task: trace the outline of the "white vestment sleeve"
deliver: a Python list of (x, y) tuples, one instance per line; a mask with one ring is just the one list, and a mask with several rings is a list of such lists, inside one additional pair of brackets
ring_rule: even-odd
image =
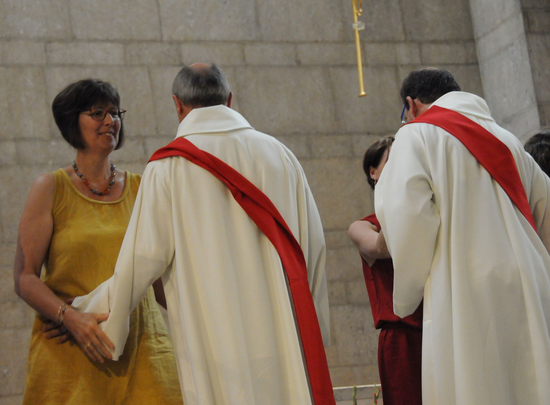
[(119, 255), (113, 276), (86, 296), (74, 299), (73, 306), (79, 310), (87, 312), (110, 312), (108, 320), (100, 325), (114, 344), (113, 360), (117, 360), (123, 351), (129, 330), (129, 316), (145, 295), (152, 283), (162, 275), (170, 264), (174, 255), (174, 236), (172, 220), (170, 191), (166, 185), (166, 177), (163, 173), (165, 167), (161, 161), (148, 164), (143, 176), (130, 221)]
[(375, 210), (393, 260), (394, 270), (394, 313), (401, 317), (412, 314), (421, 302), (436, 248), (436, 240), (440, 225), (439, 213), (435, 203), (435, 198), (428, 163), (429, 159), (424, 146), (424, 141), (414, 129), (414, 124), (400, 129), (391, 148), (389, 159), (383, 170), (375, 191)]

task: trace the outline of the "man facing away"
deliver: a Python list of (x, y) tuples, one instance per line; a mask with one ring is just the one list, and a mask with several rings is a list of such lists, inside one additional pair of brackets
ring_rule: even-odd
[(388, 161), (377, 185), (375, 206), (394, 264), (394, 312), (401, 317), (411, 314), (424, 297), (422, 364), (423, 403), (447, 405), (472, 403), (485, 405), (550, 404), (550, 254), (550, 220), (549, 209), (550, 181), (530, 156), (525, 153), (519, 140), (512, 134), (496, 124), (484, 100), (475, 95), (458, 91), (458, 86), (450, 73), (436, 69), (422, 69), (413, 72), (405, 79), (401, 91), (407, 121), (413, 121), (398, 132)]
[[(128, 316), (152, 282), (162, 275), (168, 309), (168, 315), (185, 405), (232, 404), (335, 404), (323, 344), (329, 342), (329, 315), (325, 270), (325, 244), (320, 217), (303, 171), (295, 156), (273, 137), (255, 131), (241, 115), (230, 108), (232, 97), (225, 75), (215, 65), (195, 64), (181, 69), (173, 83), (173, 96), (180, 123), (175, 141), (154, 154), (144, 173), (131, 220), (119, 256), (114, 276), (87, 296), (74, 300), (80, 310), (111, 313), (103, 329), (115, 345), (114, 359), (122, 354), (127, 334)], [(294, 263), (302, 261), (302, 267), (297, 269)]]

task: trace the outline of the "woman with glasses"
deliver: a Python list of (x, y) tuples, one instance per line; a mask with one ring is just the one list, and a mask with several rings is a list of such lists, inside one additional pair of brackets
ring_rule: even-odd
[[(120, 98), (116, 90), (108, 83), (88, 78), (69, 85), (56, 96), (52, 105), (53, 115), (64, 139), (76, 149), (76, 157), (71, 164), (54, 172), (41, 175), (32, 186), (21, 218), (14, 270), (15, 291), (37, 312), (31, 338), (24, 404), (181, 404), (182, 400), (171, 343), (151, 288), (131, 316), (129, 339), (123, 355), (118, 362), (109, 361), (112, 344), (97, 324), (106, 319), (110, 314), (86, 314), (72, 310), (69, 297), (87, 294), (112, 275), (140, 183), (140, 176), (117, 168), (110, 160), (110, 154), (122, 146), (124, 138), (123, 118), (125, 111), (120, 108)], [(159, 289), (159, 302), (164, 298)]]

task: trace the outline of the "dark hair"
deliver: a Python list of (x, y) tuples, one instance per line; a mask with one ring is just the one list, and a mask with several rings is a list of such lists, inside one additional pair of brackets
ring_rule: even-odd
[(214, 64), (210, 64), (207, 68), (199, 68), (187, 66), (183, 67), (176, 76), (173, 83), (172, 90), (173, 94), (184, 104), (189, 107), (197, 108), (225, 104), (227, 103), (230, 93), (230, 88), (227, 80), (223, 72)]
[(544, 130), (533, 136), (525, 143), (524, 147), (527, 152), (531, 155), (540, 167), (549, 177), (550, 175), (550, 130)]
[(459, 91), (461, 90), (453, 75), (447, 70), (432, 68), (423, 68), (411, 72), (407, 78), (403, 82), (400, 92), (401, 99), (408, 110), (409, 107), (406, 99), (409, 95), (413, 99), (417, 99), (424, 104), (431, 104), (443, 95), (452, 91)]
[(387, 149), (391, 146), (394, 141), (394, 137), (390, 136), (375, 142), (368, 148), (364, 156), (363, 161), (363, 170), (366, 175), (368, 183), (373, 190), (375, 186), (374, 180), (370, 177), (370, 168), (372, 167), (376, 168), (380, 165), (382, 157)]
[[(65, 140), (72, 146), (77, 149), (85, 149), (86, 146), (83, 140), (79, 124), (79, 117), (81, 112), (86, 111), (95, 106), (104, 106), (108, 104), (113, 104), (116, 108), (120, 108), (120, 97), (117, 91), (110, 83), (95, 79), (85, 79), (71, 84), (64, 88), (54, 99), (52, 103), (52, 110), (55, 121)], [(124, 141), (124, 126), (122, 121), (121, 123), (117, 145), (115, 149), (120, 149)]]

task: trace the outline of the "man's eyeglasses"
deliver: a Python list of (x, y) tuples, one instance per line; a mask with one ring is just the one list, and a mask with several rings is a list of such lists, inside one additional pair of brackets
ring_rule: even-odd
[(404, 120), (404, 116), (406, 109), (406, 104), (403, 108), (400, 119), (402, 124), (403, 125), (407, 123), (405, 119)]
[(88, 115), (93, 119), (100, 122), (104, 120), (105, 119), (107, 114), (111, 115), (112, 120), (123, 120), (126, 110), (106, 110), (98, 108), (99, 109), (94, 109), (89, 111)]

